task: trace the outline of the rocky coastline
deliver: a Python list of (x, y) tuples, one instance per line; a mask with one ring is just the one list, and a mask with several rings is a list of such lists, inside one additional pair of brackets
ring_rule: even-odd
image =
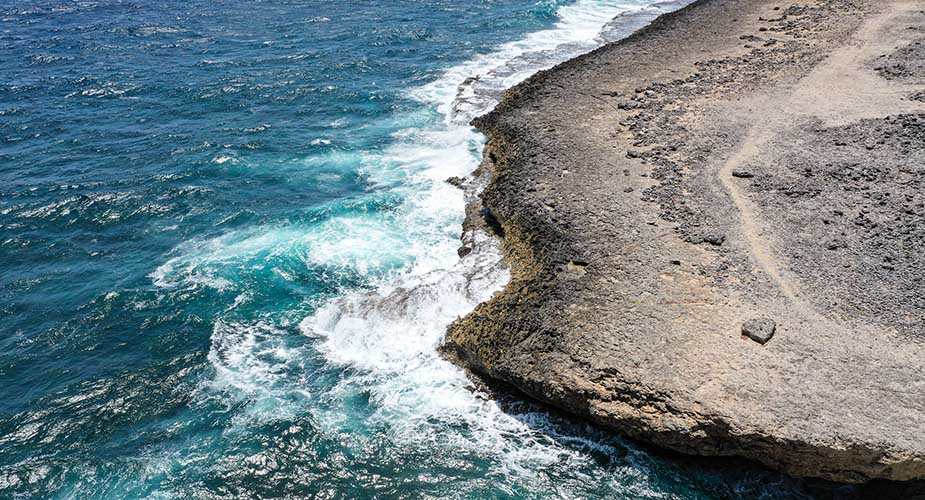
[(499, 106), (473, 123), (489, 137), (480, 171), (468, 183), (485, 186), (480, 196), (470, 196), (461, 258), (467, 258), (474, 231), (498, 236), (512, 277), (506, 288), (449, 327), (443, 350), (451, 359), (481, 375), (510, 384), (531, 397), (653, 445), (696, 455), (745, 457), (798, 476), (859, 483), (877, 479), (925, 480), (925, 254), (919, 250), (925, 239), (925, 14), (919, 1), (807, 0), (795, 3), (760, 0), (700, 0), (652, 23), (629, 37), (539, 73), (505, 93)]

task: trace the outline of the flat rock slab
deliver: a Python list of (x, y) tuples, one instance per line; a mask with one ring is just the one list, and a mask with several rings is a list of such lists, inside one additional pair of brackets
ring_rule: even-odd
[[(925, 199), (925, 100), (912, 98), (925, 90), (918, 71), (925, 21), (919, 1), (805, 0), (792, 5), (758, 0), (703, 0), (659, 20), (629, 38), (540, 73), (508, 91), (499, 107), (474, 123), (489, 136), (482, 171), (493, 174), (479, 201), (467, 210), (467, 227), (488, 227), (500, 237), (512, 279), (504, 290), (450, 327), (444, 348), (449, 357), (481, 374), (510, 383), (532, 397), (644, 441), (691, 454), (747, 457), (796, 475), (852, 482), (925, 479), (925, 270)], [(742, 339), (742, 333), (764, 344), (762, 348)], [(781, 322), (772, 327), (760, 317)]]

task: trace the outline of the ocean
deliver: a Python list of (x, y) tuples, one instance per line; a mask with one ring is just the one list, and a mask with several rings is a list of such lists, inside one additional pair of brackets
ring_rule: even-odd
[(463, 193), (444, 181), (476, 169), (485, 139), (467, 123), (492, 108), (503, 90), (536, 72), (630, 33), (658, 15), (690, 2), (629, 0), (38, 0), (0, 3), (0, 499), (345, 499), (388, 498), (520, 499), (561, 498), (807, 498), (807, 484), (746, 463), (687, 459), (651, 449), (510, 395), (491, 396), (436, 352), (447, 325), (504, 286), (508, 278), (496, 243), (486, 239), (473, 256), (457, 257), (464, 206)]

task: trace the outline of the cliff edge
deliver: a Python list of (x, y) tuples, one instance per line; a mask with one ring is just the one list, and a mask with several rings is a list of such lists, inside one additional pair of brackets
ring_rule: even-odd
[(631, 37), (538, 74), (510, 90), (495, 110), (474, 123), (489, 136), (483, 166), (493, 177), (481, 195), (485, 210), (469, 210), (470, 226), (487, 213), (500, 238), (513, 279), (501, 293), (449, 327), (444, 351), (477, 373), (509, 383), (533, 397), (639, 439), (685, 453), (718, 456), (744, 456), (796, 475), (852, 482), (925, 479), (925, 251), (925, 39), (925, 15), (921, 1), (808, 0), (797, 3), (751, 0), (702, 0), (660, 19)]

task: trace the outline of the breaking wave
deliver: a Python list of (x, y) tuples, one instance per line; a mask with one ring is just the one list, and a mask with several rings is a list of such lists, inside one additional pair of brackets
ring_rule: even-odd
[[(484, 234), (469, 234), (475, 250), (464, 258), (457, 256), (465, 201), (464, 192), (444, 181), (453, 176), (468, 176), (478, 167), (485, 138), (467, 122), (497, 104), (501, 91), (544, 69), (594, 48), (683, 3), (616, 2), (583, 0), (558, 8), (555, 28), (537, 32), (448, 70), (434, 82), (410, 91), (410, 96), (431, 111), (427, 121), (393, 132), (391, 145), (380, 151), (366, 151), (338, 159), (338, 165), (359, 164), (358, 171), (373, 190), (352, 207), (383, 200), (384, 210), (327, 210), (334, 215), (303, 225), (257, 227), (208, 240), (188, 242), (151, 275), (158, 287), (206, 287), (245, 295), (248, 280), (241, 277), (255, 267), (280, 267), (287, 260), (351, 277), (324, 300), (315, 302), (305, 318), (287, 316), (279, 326), (270, 321), (216, 322), (208, 358), (216, 374), (201, 387), (204, 395), (251, 401), (243, 426), (304, 412), (310, 413), (320, 432), (333, 437), (347, 430), (358, 437), (345, 445), (359, 454), (369, 444), (368, 429), (385, 429), (392, 445), (425, 453), (475, 455), (492, 465), (489, 475), (505, 479), (499, 485), (538, 493), (563, 487), (557, 481), (606, 489), (608, 484), (635, 498), (653, 494), (642, 458), (612, 477), (590, 478), (577, 472), (599, 461), (625, 460), (633, 451), (583, 424), (560, 420), (530, 403), (500, 402), (471, 383), (464, 372), (441, 357), (437, 351), (448, 325), (500, 290), (509, 279), (496, 239)], [(319, 394), (307, 389), (313, 371), (300, 360), (319, 355), (326, 368), (341, 374)], [(312, 354), (303, 345), (289, 346), (284, 335), (292, 320), (310, 341)], [(356, 401), (363, 401), (370, 410), (359, 415)]]

